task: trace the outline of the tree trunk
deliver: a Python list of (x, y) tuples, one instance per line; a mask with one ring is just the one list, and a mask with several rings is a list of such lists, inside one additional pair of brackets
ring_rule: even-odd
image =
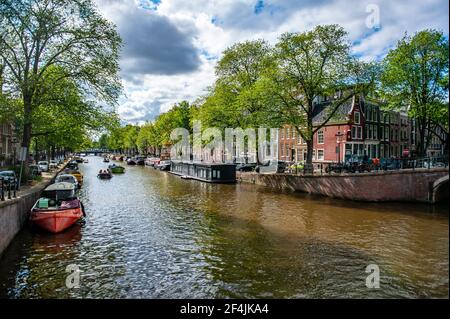
[(314, 170), (313, 171), (313, 166), (312, 162), (313, 158), (313, 141), (311, 138), (310, 140), (306, 140), (307, 150), (307, 155), (306, 162), (304, 168), (305, 173), (307, 173), (312, 174)]
[(420, 118), (419, 123), (419, 138), (418, 153), (419, 157), (425, 157), (426, 153), (425, 142), (426, 136), (425, 138), (426, 124), (426, 118)]

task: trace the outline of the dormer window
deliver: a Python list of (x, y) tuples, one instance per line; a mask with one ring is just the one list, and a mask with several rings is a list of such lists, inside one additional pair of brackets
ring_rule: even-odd
[(354, 123), (356, 124), (360, 124), (360, 112), (354, 112)]

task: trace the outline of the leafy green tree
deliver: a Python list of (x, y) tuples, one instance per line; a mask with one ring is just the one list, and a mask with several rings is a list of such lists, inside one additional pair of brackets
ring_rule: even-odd
[(217, 81), (204, 101), (196, 115), (197, 120), (201, 120), (203, 128), (212, 127), (216, 127), (223, 130), (226, 128), (257, 128), (260, 126), (265, 126), (269, 124), (267, 117), (265, 115), (270, 107), (266, 99), (261, 98), (258, 82), (270, 62), (270, 56), (271, 48), (264, 40), (255, 40), (238, 43), (225, 50), (223, 56), (216, 66)]
[(419, 133), (417, 152), (419, 156), (425, 156), (431, 136), (438, 127), (446, 133), (445, 141), (448, 149), (448, 88), (449, 82), (448, 78), (449, 66), (449, 45), (448, 40), (441, 32), (434, 30), (423, 30), (412, 36), (406, 36), (398, 42), (397, 47), (389, 52), (384, 61), (384, 69), (381, 80), (382, 84), (382, 93), (389, 104), (389, 108), (401, 108), (408, 107), (409, 115), (416, 120)]
[[(340, 106), (353, 98), (357, 94), (368, 90), (374, 84), (377, 74), (376, 65), (368, 65), (358, 61), (351, 54), (346, 30), (337, 25), (316, 26), (312, 31), (296, 33), (286, 33), (281, 36), (275, 47), (273, 56), (274, 62), (265, 75), (266, 79), (260, 83), (266, 90), (265, 98), (270, 99), (274, 107), (271, 113), (275, 122), (292, 125), (307, 144), (307, 165), (311, 167), (313, 151), (313, 135), (335, 116)], [(318, 124), (313, 122), (317, 106), (317, 98), (321, 96), (334, 96), (340, 90), (342, 94), (332, 99), (326, 115)]]
[[(62, 79), (71, 79), (83, 93), (83, 99), (103, 100), (107, 103), (115, 103), (121, 91), (121, 86), (118, 74), (118, 62), (121, 40), (113, 24), (101, 17), (91, 0), (5, 0), (0, 2), (0, 56), (5, 67), (3, 78), (8, 88), (19, 93), (22, 100), (23, 118), (22, 146), (29, 148), (30, 143), (33, 133), (34, 117), (33, 113), (42, 106), (48, 104), (46, 99)], [(58, 76), (53, 78), (53, 83), (44, 77), (49, 74), (49, 69), (59, 65), (61, 72)], [(85, 103), (85, 112), (94, 104)]]

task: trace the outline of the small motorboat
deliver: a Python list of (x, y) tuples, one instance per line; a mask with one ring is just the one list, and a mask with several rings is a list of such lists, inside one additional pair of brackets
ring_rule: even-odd
[(72, 169), (67, 167), (64, 171), (65, 174), (70, 174), (74, 176), (76, 178), (78, 182), (80, 187), (83, 185), (83, 181), (84, 177), (83, 176), (78, 169)]
[(60, 233), (74, 224), (85, 215), (84, 209), (82, 204), (75, 194), (75, 186), (71, 183), (61, 182), (50, 185), (46, 188), (42, 194), (42, 196), (35, 204), (31, 210), (30, 220), (39, 227), (52, 233)]
[(100, 170), (97, 176), (98, 178), (103, 179), (110, 179), (112, 178), (112, 174), (110, 170), (109, 169), (107, 170)]
[(84, 159), (83, 163), (88, 163), (89, 162), (88, 159)]
[(145, 157), (136, 157), (135, 160), (136, 164), (142, 166), (146, 165), (145, 164)]
[(78, 164), (76, 161), (72, 161), (68, 163), (65, 168), (71, 170), (77, 170), (79, 169)]
[(106, 163), (110, 162), (109, 158), (105, 157), (104, 156), (103, 162), (107, 162)]
[(116, 160), (116, 158), (117, 157), (113, 156), (112, 155), (111, 160)]
[(158, 164), (159, 164), (160, 160), (161, 159), (154, 157), (150, 157), (152, 158), (147, 158), (145, 161), (145, 165), (148, 166), (153, 167)]
[(110, 165), (108, 166), (110, 167), (108, 167), (111, 172), (111, 173), (116, 174), (120, 174), (125, 172), (125, 168), (121, 166), (114, 164)]
[(75, 176), (71, 174), (66, 174), (62, 173), (62, 174), (57, 175), (55, 179), (55, 183), (59, 183), (64, 182), (73, 184), (76, 189), (81, 187), (81, 186)]
[(123, 155), (122, 157), (121, 155), (118, 159), (119, 161), (123, 161), (124, 159)]
[(130, 158), (130, 159), (127, 160), (127, 165), (136, 165), (137, 164), (136, 161)]
[(168, 171), (170, 170), (171, 162), (172, 161), (161, 161), (160, 163), (154, 166), (156, 168), (154, 169), (159, 169), (161, 171)]

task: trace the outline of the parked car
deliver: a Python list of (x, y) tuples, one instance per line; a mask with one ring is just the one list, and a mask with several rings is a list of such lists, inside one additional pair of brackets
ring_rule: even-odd
[(58, 164), (56, 160), (51, 160), (49, 164), (49, 168), (52, 169), (56, 169), (58, 166)]
[(42, 172), (39, 166), (40, 165), (31, 164), (33, 165), (29, 165), (30, 172), (31, 174), (36, 176), (41, 175), (42, 175)]
[(286, 164), (284, 161), (274, 160), (269, 160), (260, 165), (256, 166), (255, 171), (258, 173), (284, 173), (284, 172), (286, 168)]
[(39, 160), (38, 165), (40, 168), (42, 172), (47, 172), (49, 169), (49, 163), (46, 161), (40, 161)]
[(236, 171), (245, 172), (250, 172), (254, 171), (257, 165), (255, 164), (257, 163), (240, 163), (236, 165)]
[(13, 189), (16, 188), (17, 191), (18, 187), (18, 179), (14, 171), (10, 170), (0, 171), (0, 179), (2, 179), (4, 184), (5, 185), (9, 186), (10, 185), (12, 190)]

